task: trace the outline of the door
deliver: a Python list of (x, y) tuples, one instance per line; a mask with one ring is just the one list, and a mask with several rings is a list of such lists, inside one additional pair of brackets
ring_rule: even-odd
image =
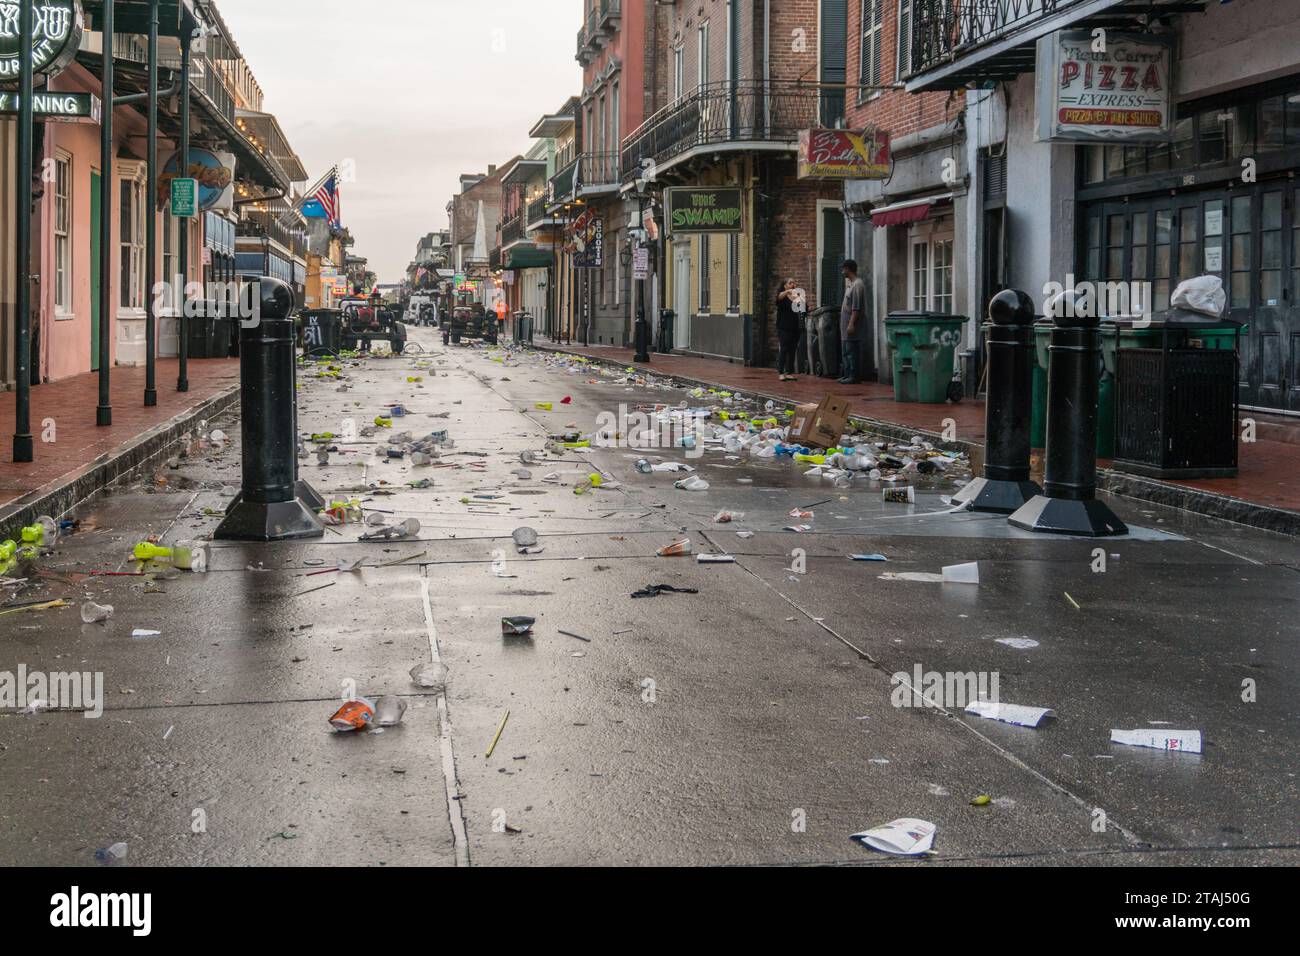
[(674, 329), (674, 349), (690, 349), (691, 317), (691, 291), (692, 287), (691, 248), (689, 243), (674, 245), (673, 292), (673, 308), (676, 314)]
[(1256, 245), (1255, 267), (1248, 276), (1255, 301), (1254, 315), (1246, 338), (1249, 361), (1248, 392), (1254, 395), (1245, 399), (1246, 403), (1268, 408), (1294, 409), (1295, 341), (1298, 330), (1293, 320), (1293, 303), (1287, 301), (1292, 270), (1286, 247), (1291, 246), (1285, 204), (1287, 186), (1281, 183), (1271, 183), (1259, 189), (1253, 203), (1257, 227), (1253, 238)]
[(100, 229), (101, 206), (103, 202), (101, 176), (97, 171), (91, 171), (91, 207), (89, 229), (91, 235), (90, 250), (91, 273), (90, 292), (91, 326), (91, 371), (98, 371), (100, 367), (99, 357), (100, 353), (99, 345), (101, 330), (100, 299), (101, 269), (100, 250), (101, 246)]

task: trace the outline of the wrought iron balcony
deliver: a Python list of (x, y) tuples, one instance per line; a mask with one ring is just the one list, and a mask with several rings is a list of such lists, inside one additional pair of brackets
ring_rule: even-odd
[(545, 197), (541, 197), (530, 202), (527, 208), (527, 225), (531, 226), (542, 221), (547, 218), (546, 210), (547, 202)]
[(502, 224), (501, 235), (501, 244), (503, 248), (523, 238), (524, 224), (523, 219), (521, 215), (517, 215)]
[(620, 153), (615, 152), (582, 153), (578, 159), (578, 171), (577, 175), (578, 195), (583, 195), (585, 191), (594, 191), (617, 188), (621, 180)]
[(557, 171), (548, 183), (548, 192), (547, 203), (551, 206), (561, 205), (572, 200), (575, 194), (576, 173), (578, 164), (576, 156)]
[(1166, 6), (1174, 13), (1201, 8), (1206, 0), (913, 0), (911, 54), (908, 90), (959, 88), (973, 81), (996, 81), (1010, 79), (1035, 68), (1035, 40), (1061, 28), (1122, 25), (1124, 19)]
[(623, 180), (634, 179), (646, 159), (661, 165), (696, 148), (742, 149), (749, 143), (776, 143), (796, 147), (800, 131), (819, 125), (821, 96), (817, 87), (786, 82), (731, 81), (707, 85), (656, 113), (624, 140), (621, 165)]

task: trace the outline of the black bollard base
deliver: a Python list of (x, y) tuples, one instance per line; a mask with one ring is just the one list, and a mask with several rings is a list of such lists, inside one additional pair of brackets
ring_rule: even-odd
[(1104, 503), (1095, 499), (1085, 500), (1054, 498), (1038, 495), (1015, 512), (1008, 520), (1010, 524), (1033, 532), (1092, 537), (1116, 536), (1128, 533), (1128, 528)]
[(325, 525), (302, 501), (262, 504), (239, 500), (229, 507), (225, 518), (213, 534), (214, 540), (264, 542), (324, 537)]
[(326, 508), (326, 500), (307, 481), (300, 479), (295, 482), (295, 496), (313, 512), (318, 512)]
[(977, 477), (952, 496), (953, 504), (970, 503), (969, 511), (1011, 514), (1021, 509), (1028, 501), (1042, 494), (1042, 489), (1037, 483), (1030, 481), (1012, 481)]

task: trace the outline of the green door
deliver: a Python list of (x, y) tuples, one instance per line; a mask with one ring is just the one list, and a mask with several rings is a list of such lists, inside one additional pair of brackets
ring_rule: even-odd
[(100, 284), (102, 280), (100, 269), (100, 221), (102, 198), (101, 178), (99, 173), (92, 171), (91, 180), (91, 211), (89, 225), (91, 236), (91, 281), (90, 285), (91, 331), (91, 371), (99, 371), (99, 340), (101, 324), (100, 307)]

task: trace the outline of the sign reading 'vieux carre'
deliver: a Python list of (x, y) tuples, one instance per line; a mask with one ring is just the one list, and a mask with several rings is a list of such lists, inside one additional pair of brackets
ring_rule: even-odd
[[(78, 0), (32, 0), (34, 42), (31, 49), (34, 73), (55, 75), (60, 72), (69, 64), (79, 48), (84, 26), (83, 14)], [(15, 0), (0, 0), (0, 80), (13, 80), (19, 77), (21, 67), (20, 46), (21, 39), (20, 18), (21, 5)]]
[(743, 231), (743, 190), (738, 187), (673, 187), (666, 190), (667, 220), (669, 234), (710, 233), (738, 233)]

